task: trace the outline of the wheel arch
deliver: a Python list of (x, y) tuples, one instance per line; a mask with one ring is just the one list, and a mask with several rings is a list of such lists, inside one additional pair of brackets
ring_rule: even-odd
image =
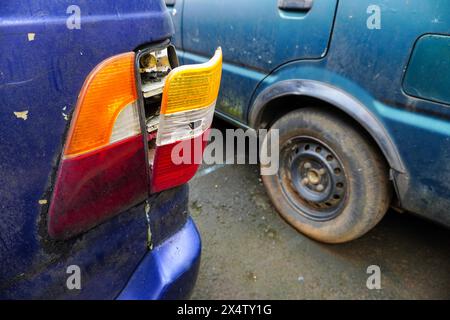
[(267, 121), (267, 117), (273, 114), (284, 114), (298, 108), (298, 106), (290, 106), (283, 110), (271, 110), (272, 102), (281, 99), (291, 97), (297, 98), (301, 97), (307, 101), (310, 100), (320, 101), (344, 113), (358, 123), (377, 144), (387, 161), (390, 167), (400, 173), (406, 173), (406, 170), (396, 147), (385, 128), (363, 103), (344, 91), (329, 84), (313, 80), (303, 80), (298, 79), (281, 81), (265, 89), (256, 97), (248, 116), (248, 123), (251, 128), (261, 128), (270, 125)]

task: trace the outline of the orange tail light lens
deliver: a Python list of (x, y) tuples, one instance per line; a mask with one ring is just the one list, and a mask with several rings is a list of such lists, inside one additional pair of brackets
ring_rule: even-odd
[[(135, 52), (129, 52), (112, 57), (99, 64), (90, 74), (86, 80), (79, 97), (64, 153), (64, 157), (71, 157), (104, 147), (110, 143), (112, 132), (119, 114), (127, 107), (133, 109), (136, 114), (137, 107), (136, 103), (137, 97), (135, 74)], [(129, 136), (136, 132), (136, 118), (138, 123), (138, 118), (135, 117), (134, 121), (127, 121), (132, 129), (127, 131)], [(125, 111), (124, 114), (134, 113), (131, 111)]]
[(161, 109), (161, 114), (170, 114), (203, 108), (214, 105), (219, 91), (221, 77), (222, 65), (222, 53), (221, 48), (218, 48), (215, 53), (212, 59), (205, 63), (201, 64), (187, 65), (176, 68), (170, 73), (166, 81), (163, 94), (163, 99)]
[(163, 94), (159, 127), (157, 139), (157, 145), (164, 145), (178, 141), (194, 138), (202, 134), (210, 127), (213, 117), (217, 98), (220, 86), (222, 66), (222, 52), (219, 47), (213, 56), (208, 62), (201, 64), (187, 65), (173, 69), (166, 81)]

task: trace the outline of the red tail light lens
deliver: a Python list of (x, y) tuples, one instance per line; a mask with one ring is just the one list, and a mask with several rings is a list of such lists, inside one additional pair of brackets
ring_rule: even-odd
[[(205, 133), (192, 139), (176, 142), (158, 147), (155, 156), (152, 180), (152, 192), (157, 192), (177, 186), (187, 182), (194, 176), (201, 162), (201, 156), (206, 145), (206, 139), (208, 135), (208, 130)], [(188, 156), (189, 160), (185, 163), (175, 164), (173, 160), (172, 152), (181, 146), (181, 151), (182, 149), (180, 156), (186, 158), (186, 155), (182, 154), (183, 151), (189, 150), (190, 154)]]
[(145, 157), (142, 136), (140, 135), (122, 141), (98, 151), (89, 154), (63, 160), (60, 166), (54, 190), (49, 212), (48, 228), (50, 236), (61, 239), (69, 237), (84, 231), (140, 202), (144, 201), (148, 195)]

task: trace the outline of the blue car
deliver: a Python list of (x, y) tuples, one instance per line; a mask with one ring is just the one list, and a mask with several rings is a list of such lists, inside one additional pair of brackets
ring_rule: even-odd
[[(40, 0), (32, 1), (3, 1), (0, 5), (0, 204), (0, 299), (176, 299), (189, 297), (197, 276), (201, 252), (201, 242), (198, 231), (188, 212), (188, 187), (186, 183), (196, 172), (198, 164), (176, 164), (170, 159), (171, 150), (180, 143), (190, 143), (202, 138), (211, 123), (214, 105), (219, 90), (222, 52), (218, 50), (208, 63), (179, 68), (175, 50), (170, 41), (174, 31), (170, 15), (163, 0), (99, 0), (95, 1), (71, 0), (56, 1)], [(201, 122), (193, 129), (191, 121)], [(199, 86), (206, 91), (199, 93)]]
[(346, 242), (362, 236), (377, 224), (390, 206), (424, 217), (450, 227), (450, 2), (446, 0), (218, 0), (168, 0), (176, 30), (175, 41), (181, 63), (195, 63), (203, 61), (220, 45), (224, 51), (224, 66), (222, 84), (216, 115), (242, 128), (279, 130), (279, 169), (276, 174), (262, 176), (267, 193), (283, 218), (299, 231), (317, 240), (330, 243)]

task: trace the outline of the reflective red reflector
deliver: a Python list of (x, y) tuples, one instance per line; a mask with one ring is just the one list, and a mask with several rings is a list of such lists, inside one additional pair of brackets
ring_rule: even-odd
[[(151, 192), (153, 193), (178, 186), (187, 182), (194, 176), (202, 160), (203, 151), (207, 143), (207, 139), (209, 134), (209, 129), (202, 134), (192, 139), (180, 141), (173, 143), (157, 147), (154, 160), (154, 165), (151, 180)], [(181, 157), (183, 163), (179, 163)]]
[(51, 237), (59, 239), (67, 238), (89, 229), (111, 217), (145, 200), (148, 194), (148, 184), (142, 134), (121, 141), (95, 151), (79, 156), (62, 160), (58, 173), (51, 203), (49, 210), (48, 229)]

